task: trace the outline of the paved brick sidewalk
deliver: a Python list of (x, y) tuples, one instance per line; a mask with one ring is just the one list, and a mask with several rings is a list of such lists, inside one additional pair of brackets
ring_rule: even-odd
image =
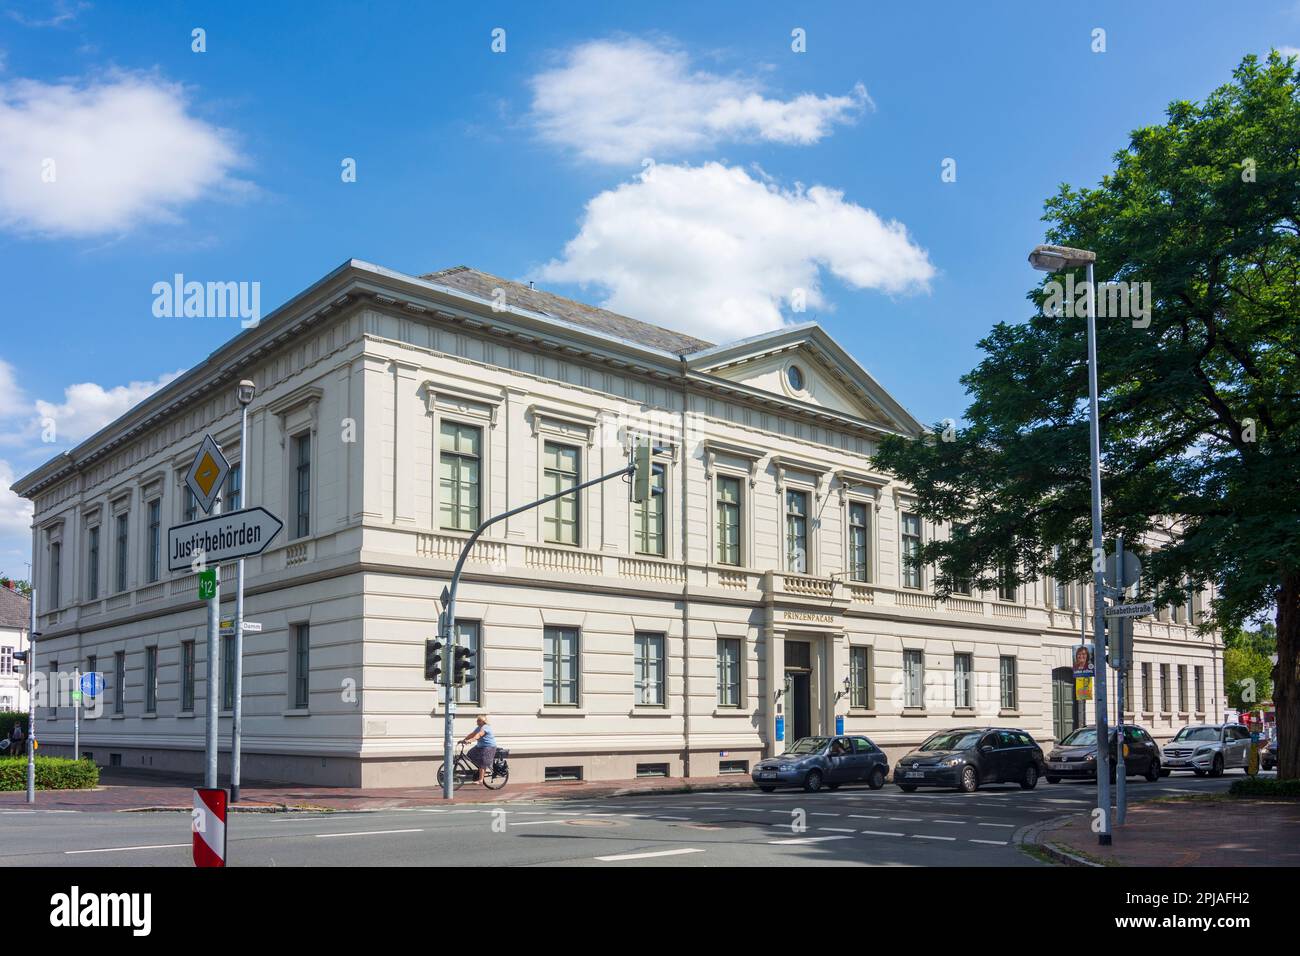
[[(191, 808), (195, 779), (126, 773), (102, 770), (100, 787), (84, 791), (38, 791), (35, 806), (40, 809), (96, 811), (116, 811), (144, 808)], [(707, 778), (647, 778), (589, 783), (510, 784), (501, 791), (490, 791), (477, 785), (458, 788), (455, 800), (459, 803), (499, 801), (506, 802), (600, 798), (627, 794), (752, 788), (749, 777), (728, 776)], [(238, 807), (255, 808), (325, 808), (333, 810), (370, 810), (443, 805), (445, 801), (436, 785), (425, 788), (362, 789), (303, 786), (244, 785)], [(0, 810), (27, 808), (25, 792), (4, 792), (0, 794)]]
[(1115, 828), (1112, 847), (1099, 847), (1087, 814), (1076, 818), (1064, 827), (1040, 832), (1037, 843), (1059, 844), (1090, 859), (1125, 866), (1300, 866), (1300, 803), (1293, 801), (1231, 799), (1143, 802), (1129, 807), (1125, 826)]

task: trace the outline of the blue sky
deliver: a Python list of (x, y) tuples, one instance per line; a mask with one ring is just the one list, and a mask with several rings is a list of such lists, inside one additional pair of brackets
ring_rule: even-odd
[[(154, 317), (152, 285), (182, 272), (187, 279), (259, 282), (264, 313), (352, 256), (415, 274), (464, 263), (713, 339), (815, 317), (914, 413), (928, 422), (960, 417), (966, 403), (958, 378), (979, 360), (975, 343), (996, 321), (1024, 319), (1033, 276), (1024, 255), (1042, 237), (1041, 204), (1059, 185), (1097, 182), (1134, 127), (1160, 121), (1169, 100), (1200, 98), (1225, 80), (1244, 54), (1300, 46), (1300, 5), (1094, 2), (1082, 13), (1060, 4), (495, 3), (465, 14), (451, 5), (0, 2), (0, 254), (5, 282), (0, 398), (0, 571), (26, 574), (29, 512), (6, 491), (12, 480), (84, 437), (240, 330), (236, 319)], [(792, 312), (792, 289), (805, 289), (807, 312)], [(56, 442), (41, 441), (41, 420), (54, 420)], [(356, 160), (356, 182), (341, 179), (344, 158)], [(193, 51), (193, 29), (205, 30), (206, 51)], [(794, 29), (804, 30), (806, 52), (792, 51)], [(956, 181), (942, 181), (944, 160), (955, 160)], [(1095, 28), (1105, 30), (1105, 52), (1093, 52)], [(496, 28), (504, 29), (505, 52), (492, 51)], [(46, 159), (54, 159), (54, 181), (42, 181)]]

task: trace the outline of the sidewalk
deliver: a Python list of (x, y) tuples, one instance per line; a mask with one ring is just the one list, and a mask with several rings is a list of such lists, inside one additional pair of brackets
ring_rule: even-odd
[[(35, 809), (107, 812), (146, 809), (191, 809), (195, 779), (127, 773), (102, 769), (100, 785), (93, 790), (37, 791)], [(614, 781), (512, 784), (497, 792), (476, 785), (460, 787), (456, 792), (455, 803), (518, 802), (604, 798), (628, 794), (745, 789), (754, 787), (747, 774), (699, 778), (640, 778)], [(241, 785), (241, 801), (231, 809), (264, 810), (375, 810), (446, 805), (440, 787), (373, 789), (264, 785)], [(0, 793), (0, 811), (28, 808), (25, 791)]]
[(1144, 867), (1221, 866), (1300, 866), (1300, 802), (1226, 797), (1212, 800), (1178, 800), (1145, 802), (1129, 806), (1126, 823), (1114, 830), (1112, 847), (1101, 847), (1090, 827), (1091, 815), (1079, 815), (1061, 827), (1039, 831), (1034, 842), (1049, 850), (1053, 844), (1096, 864)]

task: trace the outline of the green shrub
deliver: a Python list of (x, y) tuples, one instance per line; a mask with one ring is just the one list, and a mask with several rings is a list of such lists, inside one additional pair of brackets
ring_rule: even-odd
[(1235, 797), (1266, 797), (1290, 799), (1300, 799), (1300, 779), (1281, 780), (1276, 778), (1248, 777), (1234, 780), (1228, 793)]
[(26, 734), (28, 726), (28, 715), (24, 712), (0, 710), (0, 739), (8, 739), (10, 733), (14, 723), (20, 723)]
[[(37, 757), (35, 761), (36, 777), (36, 788), (40, 790), (90, 789), (97, 785), (99, 780), (99, 768), (91, 761), (57, 757)], [(26, 789), (27, 757), (0, 757), (0, 791), (17, 791)]]

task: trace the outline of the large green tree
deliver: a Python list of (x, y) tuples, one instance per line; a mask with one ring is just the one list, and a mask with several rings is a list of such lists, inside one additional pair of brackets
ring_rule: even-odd
[[(1275, 614), (1279, 662), (1274, 674), (1283, 777), (1300, 777), (1300, 319), (1300, 81), (1295, 62), (1273, 53), (1265, 62), (1247, 56), (1227, 83), (1200, 102), (1173, 102), (1163, 124), (1138, 129), (1115, 158), (1115, 170), (1094, 187), (1062, 187), (1046, 204), (1047, 242), (1095, 250), (1097, 279), (1150, 284), (1149, 321), (1098, 315), (1098, 340), (1105, 535), (1109, 544), (1119, 532), (1131, 543), (1169, 534), (1170, 544), (1143, 556), (1142, 591), (1162, 603), (1178, 603), (1188, 583), (1216, 586), (1205, 626), (1228, 627)], [(972, 398), (964, 428), (915, 440), (884, 440), (874, 462), (913, 486), (924, 517), (957, 525), (961, 532), (922, 547), (920, 562), (937, 565), (936, 590), (941, 596), (962, 578), (991, 589), (1001, 568), (1014, 563), (1018, 579), (1091, 577), (1091, 546), (1086, 319), (1051, 305), (1050, 280), (1066, 281), (1059, 273), (1029, 293), (1033, 313), (1023, 322), (998, 324), (979, 344), (986, 357), (963, 380)]]

